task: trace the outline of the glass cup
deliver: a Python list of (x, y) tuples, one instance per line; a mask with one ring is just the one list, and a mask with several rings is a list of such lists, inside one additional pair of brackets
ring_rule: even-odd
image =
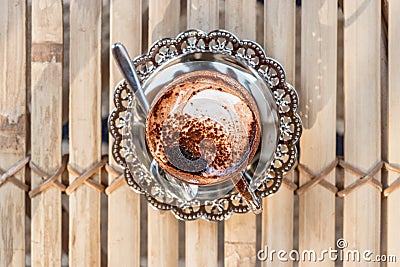
[(200, 186), (220, 183), (232, 178), (236, 179), (254, 156), (260, 142), (260, 118), (256, 103), (250, 93), (235, 80), (224, 74), (213, 71), (195, 71), (177, 77), (170, 83), (163, 87), (153, 102), (147, 117), (146, 130), (146, 142), (153, 157), (164, 171), (183, 182)]

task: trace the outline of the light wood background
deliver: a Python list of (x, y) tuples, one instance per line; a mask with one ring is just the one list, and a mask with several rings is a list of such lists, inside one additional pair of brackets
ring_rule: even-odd
[[(303, 0), (301, 5), (294, 0), (63, 0), (0, 0), (0, 266), (218, 266), (361, 266), (399, 267), (400, 257), (400, 192), (397, 188), (400, 183), (400, 43), (400, 2), (396, 0)], [(236, 215), (225, 222), (215, 223), (203, 221), (180, 222), (168, 211), (156, 211), (147, 205), (145, 199), (129, 189), (112, 157), (107, 160), (102, 155), (111, 153), (111, 144), (102, 132), (102, 121), (113, 107), (111, 99), (115, 86), (122, 77), (110, 56), (110, 44), (123, 42), (133, 58), (147, 51), (152, 42), (162, 37), (172, 37), (189, 27), (208, 31), (219, 28), (230, 30), (240, 38), (256, 40), (265, 48), (267, 55), (283, 63), (289, 83), (296, 85), (300, 100), (299, 112), (305, 125), (299, 146), (301, 154), (297, 171), (290, 172), (278, 193), (263, 200), (263, 213), (258, 216), (252, 214)], [(397, 256), (397, 263), (331, 261), (279, 262), (276, 252), (273, 259), (259, 260), (256, 255), (265, 257), (261, 250), (314, 250), (318, 253), (336, 246), (339, 238), (347, 240), (347, 250), (370, 250), (374, 255), (383, 254)], [(81, 175), (96, 166), (83, 183), (64, 192), (66, 187), (83, 179)], [(58, 169), (67, 161), (69, 172)], [(321, 182), (314, 183), (321, 173), (325, 174)], [(67, 127), (69, 136), (61, 136)], [(325, 170), (332, 164), (337, 164), (336, 168)]]

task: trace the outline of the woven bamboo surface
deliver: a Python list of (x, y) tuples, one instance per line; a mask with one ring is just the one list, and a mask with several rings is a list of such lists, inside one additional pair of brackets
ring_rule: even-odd
[[(398, 63), (400, 38), (400, 2), (383, 0), (302, 0), (249, 0), (98, 0), (80, 1), (40, 0), (18, 1), (0, 0), (0, 266), (290, 266), (398, 266), (400, 259), (400, 232), (397, 224), (400, 219), (400, 68)], [(263, 200), (263, 215), (235, 215), (226, 222), (215, 223), (206, 221), (180, 222), (168, 211), (156, 211), (148, 207), (146, 200), (129, 189), (119, 168), (111, 156), (111, 143), (105, 130), (105, 118), (114, 105), (109, 100), (115, 85), (122, 77), (110, 57), (109, 45), (117, 41), (124, 43), (132, 57), (144, 53), (152, 42), (162, 37), (171, 37), (188, 28), (197, 28), (207, 31), (218, 28), (230, 30), (240, 38), (255, 40), (265, 47), (267, 54), (284, 64), (289, 82), (296, 85), (300, 99), (300, 113), (304, 126), (303, 135), (299, 144), (300, 158), (294, 170), (286, 176), (278, 193)], [(262, 259), (260, 250), (315, 250), (317, 254), (340, 245), (337, 240), (345, 241), (347, 246), (344, 250), (369, 250), (375, 255), (396, 256), (388, 259), (395, 262), (333, 260), (313, 261), (289, 261)]]

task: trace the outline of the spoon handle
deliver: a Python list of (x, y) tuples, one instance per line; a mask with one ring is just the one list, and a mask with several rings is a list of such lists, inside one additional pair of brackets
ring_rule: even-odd
[(247, 202), (248, 206), (253, 213), (257, 215), (261, 213), (262, 212), (262, 208), (260, 200), (260, 198), (256, 196), (254, 192), (251, 188), (249, 183), (246, 178), (248, 174), (245, 172), (243, 172), (239, 179), (236, 181), (234, 181), (235, 187), (236, 189), (240, 194)]
[(134, 92), (136, 98), (144, 111), (148, 114), (149, 108), (149, 104), (145, 96), (138, 77), (134, 66), (125, 47), (120, 43), (116, 43), (112, 45), (112, 52), (115, 60), (126, 80)]

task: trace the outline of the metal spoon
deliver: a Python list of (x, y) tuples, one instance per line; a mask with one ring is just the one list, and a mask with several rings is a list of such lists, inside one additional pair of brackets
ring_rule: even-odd
[(255, 192), (252, 190), (250, 184), (247, 179), (251, 178), (250, 174), (248, 172), (244, 171), (243, 172), (239, 180), (235, 182), (235, 187), (236, 189), (240, 194), (247, 202), (248, 206), (253, 213), (257, 215), (261, 213), (262, 212), (262, 208), (260, 200), (260, 198), (256, 196)]
[(149, 104), (145, 96), (138, 77), (134, 66), (130, 57), (125, 47), (120, 43), (116, 43), (112, 45), (112, 52), (115, 60), (120, 70), (124, 76), (129, 85), (132, 89), (139, 104), (143, 110), (147, 114), (149, 110)]

